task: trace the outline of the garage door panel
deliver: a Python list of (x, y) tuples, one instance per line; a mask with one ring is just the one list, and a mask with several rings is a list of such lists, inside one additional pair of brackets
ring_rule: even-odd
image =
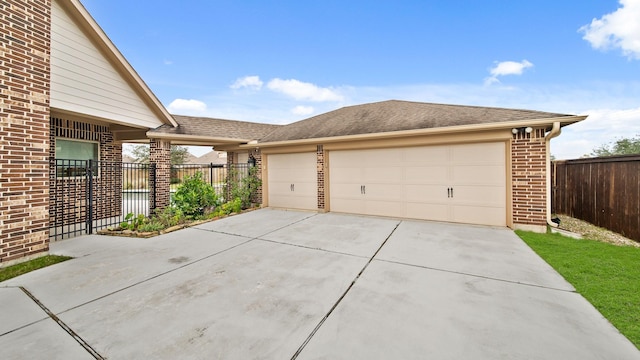
[(464, 144), (451, 147), (451, 161), (455, 164), (503, 164), (505, 155), (505, 143), (481, 143), (479, 144)]
[(362, 184), (373, 183), (386, 184), (398, 183), (402, 183), (404, 176), (404, 169), (400, 167), (377, 167), (375, 168), (364, 168), (362, 173), (363, 177), (361, 180)]
[[(476, 144), (429, 146), (377, 150), (333, 151), (329, 153), (330, 175), (329, 191), (331, 211), (338, 211), (375, 215), (505, 226), (506, 220), (506, 188), (505, 143), (484, 143)], [(364, 194), (360, 194), (362, 184), (365, 188)]]
[(432, 146), (430, 147), (413, 147), (404, 149), (404, 154), (403, 158), (405, 166), (414, 166), (447, 165), (449, 161), (449, 151), (447, 146)]
[(267, 173), (269, 206), (276, 207), (300, 209), (312, 210), (317, 208), (317, 186), (316, 153), (294, 153), (292, 154), (271, 154), (267, 155)]
[(362, 182), (362, 169), (358, 168), (349, 167), (347, 168), (333, 168), (330, 171), (330, 178), (332, 183), (352, 183), (360, 185)]
[(363, 196), (362, 189), (360, 184), (342, 183), (332, 183), (330, 189), (331, 193), (332, 209), (335, 204), (333, 202), (333, 198), (340, 199), (338, 198), (351, 199), (356, 199), (360, 200)]
[(407, 218), (428, 220), (441, 221), (448, 221), (449, 217), (449, 204), (440, 204), (412, 202), (407, 202), (405, 208), (406, 208), (405, 215)]
[(401, 202), (403, 195), (403, 185), (399, 184), (379, 183), (380, 184), (375, 183), (371, 184), (365, 185), (364, 190), (364, 195), (367, 201), (377, 201), (379, 200)]
[(449, 175), (448, 167), (440, 165), (441, 166), (410, 166), (405, 169), (405, 183), (420, 184), (428, 183), (431, 184), (444, 184), (447, 182)]
[(457, 186), (453, 188), (453, 198), (451, 198), (452, 203), (458, 205), (477, 205), (484, 204), (488, 206), (500, 207), (504, 208), (505, 204), (506, 196), (504, 188), (499, 186)]
[(430, 184), (418, 185), (411, 184), (409, 185), (405, 185), (404, 190), (404, 199), (409, 202), (413, 202), (420, 203), (418, 202), (429, 203), (445, 203), (449, 201), (447, 191), (447, 189), (440, 185), (428, 185)]
[(401, 149), (389, 148), (391, 149), (383, 149), (361, 150), (356, 151), (356, 155), (359, 157), (358, 161), (365, 167), (379, 167), (383, 164), (394, 164), (398, 163), (401, 159), (402, 155)]
[(504, 165), (469, 165), (465, 166), (457, 165), (452, 167), (452, 185), (461, 184), (493, 184), (501, 186), (504, 186), (506, 173)]

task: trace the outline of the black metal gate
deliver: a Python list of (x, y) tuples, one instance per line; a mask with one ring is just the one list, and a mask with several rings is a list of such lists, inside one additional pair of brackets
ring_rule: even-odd
[(54, 241), (84, 234), (90, 234), (99, 229), (117, 225), (122, 222), (128, 213), (150, 215), (149, 199), (154, 197), (155, 187), (151, 185), (156, 182), (149, 180), (155, 177), (154, 168), (148, 164), (112, 162), (102, 161), (54, 159), (50, 165), (50, 197), (49, 218), (50, 240)]

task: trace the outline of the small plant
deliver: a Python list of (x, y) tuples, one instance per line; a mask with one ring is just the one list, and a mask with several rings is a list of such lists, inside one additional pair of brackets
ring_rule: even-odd
[(178, 188), (173, 198), (173, 205), (182, 212), (185, 216), (193, 218), (204, 215), (207, 211), (212, 209), (219, 205), (219, 200), (213, 187), (205, 181), (202, 172), (197, 172), (192, 176), (186, 177), (182, 183)]
[(258, 188), (263, 184), (257, 175), (258, 168), (254, 166), (249, 167), (247, 175), (242, 174), (236, 169), (231, 169), (228, 173), (227, 180), (227, 184), (230, 188), (230, 194), (232, 199), (240, 199), (242, 210), (250, 207), (256, 196)]
[(120, 223), (120, 228), (124, 230), (131, 230), (136, 231), (139, 227), (147, 222), (147, 218), (142, 214), (138, 214), (137, 216), (130, 212), (125, 216), (124, 221)]
[(152, 221), (156, 221), (161, 224), (166, 228), (170, 227), (186, 222), (186, 219), (184, 215), (181, 210), (174, 206), (167, 206), (161, 210), (157, 210), (155, 215), (153, 216)]
[(154, 220), (151, 221), (140, 226), (139, 226), (137, 230), (141, 232), (150, 232), (163, 230), (165, 227), (163, 224), (158, 221), (154, 219)]

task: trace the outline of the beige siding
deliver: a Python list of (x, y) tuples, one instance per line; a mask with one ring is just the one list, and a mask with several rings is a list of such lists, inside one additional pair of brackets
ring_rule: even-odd
[(112, 65), (109, 61), (60, 6), (57, 1), (53, 1), (52, 8), (51, 47), (51, 107), (113, 121), (118, 123), (151, 128), (159, 127), (162, 123), (135, 91)]

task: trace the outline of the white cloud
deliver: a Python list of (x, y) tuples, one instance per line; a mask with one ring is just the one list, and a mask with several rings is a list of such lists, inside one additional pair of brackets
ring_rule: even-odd
[(583, 39), (588, 41), (594, 49), (605, 50), (613, 48), (620, 48), (623, 54), (631, 59), (640, 59), (640, 0), (620, 0), (621, 7), (612, 13), (606, 14), (599, 19), (594, 18), (590, 24), (582, 26), (578, 31), (584, 33)]
[(163, 61), (164, 65), (172, 65), (173, 63), (173, 61), (166, 59)]
[(322, 88), (310, 83), (301, 82), (301, 81), (293, 79), (286, 80), (275, 78), (270, 81), (267, 85), (268, 88), (273, 91), (282, 93), (291, 97), (297, 100), (305, 100), (319, 102), (340, 101), (344, 100), (343, 96), (330, 88)]
[(207, 111), (207, 107), (206, 103), (198, 100), (190, 99), (176, 99), (170, 103), (167, 109), (170, 113), (174, 113), (184, 115), (201, 114)]
[(297, 106), (291, 110), (291, 113), (297, 115), (309, 115), (313, 113), (314, 112), (314, 108), (310, 106), (304, 106), (298, 105), (300, 106)]
[(552, 153), (559, 159), (569, 159), (578, 158), (584, 155), (591, 153), (593, 149), (601, 145), (610, 143), (618, 139), (633, 137), (640, 134), (640, 108), (632, 108), (630, 109), (595, 109), (583, 111), (590, 116), (586, 120), (570, 126), (563, 129), (562, 134), (557, 140), (552, 140)]
[(260, 90), (263, 85), (263, 81), (257, 76), (245, 76), (245, 77), (237, 79), (230, 87), (233, 89), (247, 88), (253, 90)]
[(527, 60), (523, 60), (522, 62), (509, 61), (497, 62), (495, 66), (490, 69), (491, 76), (485, 79), (485, 85), (490, 85), (494, 83), (499, 83), (498, 76), (515, 75), (521, 75), (525, 69), (533, 67), (533, 64)]

